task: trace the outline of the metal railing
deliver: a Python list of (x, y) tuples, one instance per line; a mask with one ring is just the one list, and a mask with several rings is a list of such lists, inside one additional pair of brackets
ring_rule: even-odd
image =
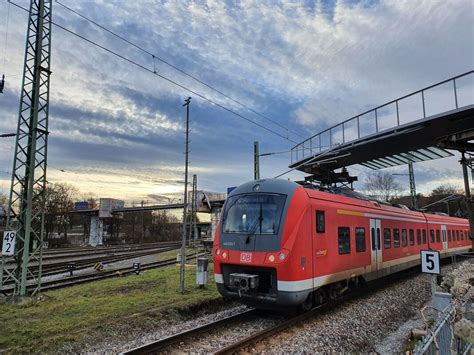
[[(437, 83), (391, 101), (355, 116), (322, 131), (294, 146), (291, 150), (291, 163), (297, 162), (335, 147), (376, 133), (443, 112), (469, 105), (474, 103), (474, 70)], [(426, 105), (428, 100), (433, 100), (432, 104)]]
[(414, 355), (418, 355), (431, 354), (435, 355), (442, 354), (468, 354), (472, 346), (472, 344), (454, 335), (453, 328), (453, 319), (455, 315), (455, 307), (449, 306), (445, 311), (440, 314), (437, 321), (427, 335), (423, 337), (420, 343), (415, 348), (413, 352)]

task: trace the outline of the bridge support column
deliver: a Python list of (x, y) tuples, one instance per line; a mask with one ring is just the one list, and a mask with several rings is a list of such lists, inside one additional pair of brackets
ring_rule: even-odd
[(472, 245), (471, 247), (474, 251), (474, 202), (471, 195), (471, 191), (469, 183), (468, 171), (468, 167), (472, 168), (472, 159), (467, 159), (464, 152), (461, 152), (462, 157), (460, 161), (462, 166), (464, 182), (466, 199), (469, 221), (471, 233), (471, 243)]
[(103, 245), (103, 220), (97, 216), (91, 216), (90, 234), (89, 237), (89, 245), (93, 246), (102, 245)]

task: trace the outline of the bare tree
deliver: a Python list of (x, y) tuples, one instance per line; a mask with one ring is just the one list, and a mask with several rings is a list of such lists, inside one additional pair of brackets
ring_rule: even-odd
[(6, 212), (8, 207), (8, 198), (6, 195), (2, 194), (0, 194), (0, 226), (4, 226), (2, 225), (6, 224), (7, 214)]
[(448, 183), (439, 186), (432, 190), (431, 195), (432, 196), (440, 196), (457, 195), (461, 195), (463, 192), (462, 188), (456, 185)]
[(73, 210), (74, 206), (73, 197), (78, 194), (76, 188), (70, 185), (63, 183), (48, 184), (46, 189), (45, 220), (45, 235), (48, 237), (56, 228), (58, 234), (63, 233), (66, 235), (67, 227), (70, 219), (67, 213)]
[(366, 178), (364, 188), (364, 192), (371, 197), (378, 200), (385, 201), (389, 201), (397, 196), (403, 189), (401, 185), (395, 181), (394, 177), (390, 173), (386, 172), (377, 171), (376, 173), (371, 174)]

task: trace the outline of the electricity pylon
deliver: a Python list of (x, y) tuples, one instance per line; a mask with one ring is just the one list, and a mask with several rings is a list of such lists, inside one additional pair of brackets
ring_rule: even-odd
[(13, 257), (15, 261), (15, 267), (6, 266), (6, 257), (2, 255), (2, 266), (0, 272), (0, 289), (4, 289), (6, 282), (13, 281), (14, 285), (13, 296), (23, 296), (27, 294), (27, 280), (30, 279), (29, 284), (33, 285), (31, 295), (39, 291), (41, 283), (42, 259), (42, 247), (44, 227), (44, 215), (46, 178), (48, 130), (50, 71), (52, 0), (31, 0), (28, 23), (21, 94), (12, 178), (6, 231), (16, 231), (16, 240)]

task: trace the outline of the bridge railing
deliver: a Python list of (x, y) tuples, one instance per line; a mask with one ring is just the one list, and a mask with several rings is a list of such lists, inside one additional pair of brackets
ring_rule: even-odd
[(474, 103), (474, 70), (437, 83), (391, 101), (355, 116), (322, 131), (294, 146), (291, 150), (291, 163), (297, 162), (343, 144), (395, 127), (437, 114), (469, 105)]

